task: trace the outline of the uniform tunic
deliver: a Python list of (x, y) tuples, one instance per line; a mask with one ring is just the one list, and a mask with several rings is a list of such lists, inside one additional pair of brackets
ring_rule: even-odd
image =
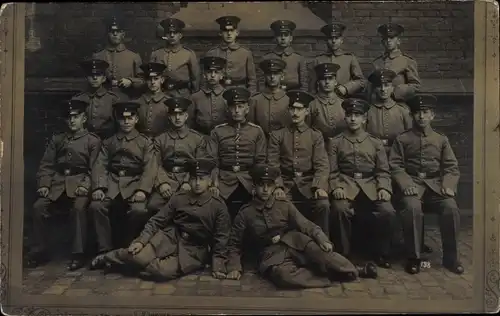
[(232, 83), (224, 85), (226, 89), (230, 87), (242, 86), (247, 88), (253, 95), (257, 90), (257, 84), (256, 71), (252, 52), (248, 49), (237, 43), (230, 45), (221, 44), (209, 50), (206, 54), (207, 57), (218, 57), (225, 58), (227, 61), (226, 67), (224, 73), (224, 79), (230, 79)]
[(89, 200), (89, 196), (76, 196), (75, 191), (79, 186), (91, 191), (91, 182), (90, 173), (92, 166), (95, 161), (100, 149), (100, 140), (98, 136), (85, 130), (74, 133), (64, 133), (53, 136), (48, 145), (41, 161), (37, 175), (38, 183), (38, 188), (47, 187), (49, 191), (49, 197), (39, 197), (34, 205), (33, 223), (34, 247), (39, 249), (35, 252), (43, 252), (47, 250), (47, 234), (46, 219), (53, 215), (49, 208), (51, 204), (58, 202), (60, 209), (70, 209), (70, 225), (72, 226), (73, 238), (72, 253), (83, 253), (85, 249), (87, 230), (87, 224), (86, 210)]
[(240, 183), (248, 192), (252, 192), (253, 183), (248, 171), (256, 164), (266, 163), (266, 140), (265, 135), (261, 127), (250, 122), (244, 123), (224, 123), (214, 128), (211, 133), (211, 139), (208, 145), (208, 150), (211, 156), (218, 160), (218, 167), (215, 172), (218, 173), (219, 188), (221, 196), (227, 199)]
[(164, 102), (168, 97), (163, 92), (159, 92), (154, 95), (148, 92), (144, 94), (138, 99), (136, 101), (141, 104), (141, 105), (138, 111), (139, 120), (137, 126), (138, 131), (150, 137), (155, 137), (166, 131), (169, 126), (169, 120), (168, 109)]
[[(353, 264), (341, 256), (333, 252), (328, 253), (321, 251), (317, 245), (330, 241), (324, 232), (317, 226), (305, 218), (289, 200), (278, 200), (272, 197), (267, 202), (255, 199), (243, 207), (237, 215), (232, 227), (228, 244), (228, 256), (227, 271), (242, 271), (241, 261), (243, 240), (248, 238), (259, 255), (259, 273), (268, 275), (276, 285), (286, 287), (322, 287), (330, 285), (328, 278), (314, 273), (311, 268), (315, 268), (326, 274), (332, 270), (343, 273), (356, 273), (356, 269)], [(279, 235), (279, 241), (273, 243), (273, 238)]]
[(383, 142), (387, 155), (388, 155), (393, 142), (396, 137), (403, 132), (411, 128), (413, 120), (409, 111), (406, 106), (397, 103), (391, 99), (389, 103), (385, 104), (381, 103), (374, 103), (370, 108), (367, 114), (367, 120), (366, 131), (374, 136), (378, 137)]
[(142, 232), (134, 241), (145, 245), (142, 251), (135, 255), (130, 255), (126, 249), (122, 249), (108, 253), (105, 258), (110, 262), (120, 264), (133, 263), (142, 267), (154, 276), (171, 279), (181, 275), (190, 273), (201, 268), (211, 259), (212, 271), (225, 273), (226, 247), (230, 229), (230, 221), (226, 206), (222, 199), (214, 197), (208, 192), (198, 196), (190, 192), (182, 192), (173, 197), (165, 207), (148, 221)]
[(193, 94), (190, 98), (193, 103), (189, 110), (190, 127), (206, 135), (210, 135), (210, 133), (214, 127), (228, 121), (229, 116), (227, 104), (222, 95), (225, 90), (220, 85), (212, 89), (205, 87)]
[[(313, 69), (317, 64), (330, 63), (338, 64), (340, 67), (336, 74), (336, 79), (339, 84), (344, 86), (347, 89), (348, 95), (352, 95), (363, 90), (366, 84), (361, 68), (357, 59), (353, 54), (342, 51), (331, 53), (325, 53), (321, 54), (314, 59), (312, 63)], [(309, 84), (309, 91), (316, 94), (317, 82), (317, 78), (315, 72), (311, 70)]]
[(388, 69), (394, 71), (397, 75), (393, 80), (393, 84), (395, 87), (394, 92), (394, 96), (397, 101), (403, 101), (418, 91), (421, 83), (417, 67), (417, 63), (414, 59), (398, 50), (389, 54), (383, 54), (373, 61), (373, 66), (374, 70), (379, 69)]
[(440, 229), (443, 241), (443, 262), (454, 263), (458, 257), (457, 241), (460, 223), (460, 217), (458, 207), (454, 198), (441, 194), (441, 188), (448, 188), (456, 192), (460, 174), (457, 161), (447, 137), (428, 128), (424, 132), (414, 127), (397, 137), (392, 146), (389, 159), (393, 179), (402, 191), (414, 185), (419, 193), (415, 196), (403, 196), (401, 216), (403, 220), (403, 228), (408, 255), (413, 258), (420, 258), (421, 246), (420, 239), (423, 219), (422, 204), (429, 207), (440, 215)]
[(310, 103), (310, 114), (308, 120), (308, 125), (321, 131), (326, 142), (330, 138), (335, 136), (342, 132), (346, 127), (344, 110), (341, 105), (343, 100), (336, 96), (329, 98), (327, 95), (319, 93), (316, 97), (317, 98)]
[(286, 62), (286, 67), (284, 71), (284, 79), (281, 84), (284, 85), (286, 90), (298, 89), (306, 91), (308, 89), (307, 70), (307, 66), (305, 58), (294, 50), (292, 47), (288, 47), (283, 50), (277, 47), (262, 57), (264, 59), (280, 59)]
[(289, 103), (289, 98), (286, 96), (285, 91), (280, 89), (273, 93), (267, 88), (267, 89), (253, 96), (252, 97), (249, 102), (250, 107), (250, 111), (248, 116), (248, 120), (260, 126), (264, 131), (267, 137), (271, 131), (283, 128), (291, 123), (290, 115), (288, 111)]
[(166, 78), (164, 86), (166, 94), (175, 97), (187, 97), (191, 94), (199, 90), (200, 86), (200, 66), (198, 60), (194, 51), (181, 45), (174, 48), (164, 48), (153, 51), (151, 55), (150, 62), (162, 63), (167, 66), (164, 75)]
[(120, 100), (120, 95), (103, 87), (101, 87), (94, 92), (87, 91), (76, 95), (71, 99), (84, 101), (89, 103), (87, 110), (87, 116), (88, 118), (87, 123), (89, 131), (96, 133), (103, 140), (113, 135), (116, 128), (113, 113), (113, 104)]

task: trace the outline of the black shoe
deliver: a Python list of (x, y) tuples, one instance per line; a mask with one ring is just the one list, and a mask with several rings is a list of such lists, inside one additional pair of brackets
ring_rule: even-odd
[(30, 253), (25, 260), (25, 266), (26, 268), (30, 268), (32, 269), (45, 264), (49, 262), (49, 260), (48, 256), (44, 253)]
[(424, 244), (422, 247), (422, 253), (426, 253), (428, 254), (433, 253), (433, 249), (430, 247)]
[(85, 261), (82, 255), (75, 255), (70, 261), (67, 266), (67, 270), (71, 271), (75, 271), (85, 266)]
[(370, 262), (366, 264), (361, 266), (357, 266), (358, 274), (360, 278), (369, 278), (376, 279), (378, 276), (377, 268), (375, 264)]
[(411, 259), (409, 260), (408, 260), (405, 266), (405, 271), (410, 274), (416, 274), (420, 273), (420, 260), (416, 259)]
[(377, 265), (378, 266), (385, 269), (389, 269), (391, 268), (391, 264), (385, 256), (380, 256), (375, 258), (375, 262)]
[(464, 273), (464, 269), (461, 263), (457, 261), (458, 262), (456, 262), (449, 264), (443, 264), (445, 268), (454, 273), (460, 275)]

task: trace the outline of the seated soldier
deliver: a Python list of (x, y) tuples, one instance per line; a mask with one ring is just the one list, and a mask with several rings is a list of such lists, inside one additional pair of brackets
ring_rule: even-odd
[(149, 219), (142, 232), (127, 248), (118, 249), (96, 257), (91, 264), (96, 268), (104, 267), (108, 269), (119, 266), (130, 266), (146, 273), (158, 280), (167, 280), (176, 278), (204, 268), (211, 255), (212, 277), (219, 279), (224, 279), (226, 275), (225, 267), (226, 253), (226, 247), (230, 229), (230, 219), (224, 201), (220, 198), (214, 197), (208, 189), (211, 181), (211, 172), (215, 165), (215, 161), (205, 158), (186, 164), (190, 174), (190, 191), (184, 191), (172, 197), (167, 206), (162, 208), (159, 213)]
[(250, 203), (242, 207), (235, 219), (232, 227), (228, 244), (228, 261), (227, 265), (228, 279), (239, 279), (243, 271), (241, 261), (243, 239), (248, 238), (259, 255), (259, 273), (268, 278), (278, 287), (291, 288), (303, 288), (326, 287), (331, 286), (331, 280), (353, 281), (358, 276), (376, 278), (376, 268), (372, 263), (362, 267), (358, 267), (339, 254), (333, 251), (333, 246), (321, 228), (305, 218), (290, 201), (276, 197), (273, 193), (277, 186), (277, 181), (280, 169), (257, 164), (252, 170), (252, 178), (255, 185), (255, 195)]
[(153, 192), (150, 197), (148, 204), (148, 210), (153, 214), (157, 213), (160, 209), (166, 205), (171, 197), (179, 190), (190, 191), (189, 178), (189, 174), (184, 167), (186, 161), (201, 156), (205, 155), (206, 145), (203, 135), (187, 127), (186, 122), (188, 119), (187, 109), (191, 106), (191, 101), (184, 98), (169, 98), (165, 102), (169, 112), (169, 119), (171, 123), (169, 129), (164, 133), (155, 138), (155, 145), (157, 153), (157, 160), (159, 164)]
[(393, 143), (389, 157), (389, 161), (393, 179), (396, 183), (398, 188), (398, 196), (401, 200), (401, 209), (399, 214), (403, 223), (403, 231), (408, 260), (406, 266), (406, 271), (412, 275), (420, 272), (421, 241), (423, 213), (422, 208), (431, 208), (439, 214), (440, 218), (439, 222), (442, 241), (443, 255), (443, 265), (451, 271), (457, 274), (461, 274), (465, 271), (459, 260), (458, 243), (460, 216), (458, 207), (455, 200), (457, 186), (460, 174), (457, 160), (447, 137), (433, 130), (431, 124), (435, 116), (434, 111), (436, 99), (433, 95), (417, 95), (407, 101), (413, 117), (413, 128), (399, 135)]
[(387, 156), (381, 141), (367, 133), (364, 128), (366, 121), (366, 114), (370, 105), (362, 99), (347, 99), (342, 104), (345, 111), (345, 118), (347, 126), (347, 130), (331, 140), (329, 145), (330, 173), (330, 188), (332, 192), (332, 216), (334, 225), (332, 229), (333, 240), (336, 245), (341, 247), (341, 253), (346, 256), (350, 256), (351, 226), (352, 218), (355, 213), (370, 212), (375, 216), (375, 222), (365, 229), (373, 231), (373, 253), (371, 253), (379, 266), (390, 269), (390, 264), (387, 259), (389, 254), (395, 216), (395, 211), (391, 203), (391, 179)]
[(64, 104), (63, 114), (66, 120), (69, 131), (52, 137), (42, 158), (37, 176), (38, 180), (38, 200), (34, 203), (33, 224), (33, 240), (34, 246), (29, 256), (27, 263), (29, 267), (35, 267), (48, 261), (47, 250), (47, 236), (48, 232), (46, 220), (53, 215), (53, 206), (70, 214), (70, 221), (72, 236), (72, 259), (66, 268), (70, 270), (76, 270), (82, 267), (84, 263), (84, 255), (87, 238), (87, 217), (86, 213), (89, 200), (90, 180), (90, 171), (99, 151), (100, 141), (98, 136), (87, 131), (84, 126), (87, 119), (85, 111), (88, 103), (82, 101), (72, 100)]
[(136, 130), (135, 126), (138, 121), (138, 112), (139, 104), (131, 101), (117, 103), (114, 109), (115, 117), (119, 126), (119, 131), (113, 136), (103, 141), (100, 152), (92, 170), (92, 201), (88, 209), (93, 213), (99, 253), (113, 249), (112, 240), (110, 214), (111, 208), (126, 214), (128, 226), (123, 230), (129, 235), (123, 237), (130, 240), (138, 234), (149, 217), (146, 207), (146, 196), (151, 192), (157, 171), (157, 166), (153, 141)]

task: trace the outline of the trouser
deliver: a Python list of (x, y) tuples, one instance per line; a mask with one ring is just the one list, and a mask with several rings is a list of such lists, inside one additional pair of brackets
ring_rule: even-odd
[(395, 211), (390, 201), (371, 201), (361, 190), (354, 200), (332, 200), (332, 217), (333, 233), (332, 240), (338, 250), (340, 247), (340, 253), (345, 256), (349, 256), (351, 248), (352, 226), (353, 215), (358, 212), (369, 212), (372, 214), (359, 214), (362, 215), (370, 215), (375, 217), (372, 225), (363, 228), (368, 230), (371, 234), (373, 244), (372, 248), (374, 252), (373, 255), (382, 256), (387, 256), (390, 251), (391, 240), (393, 233), (393, 229), (396, 217)]
[(73, 254), (84, 254), (87, 241), (87, 209), (89, 198), (87, 197), (82, 197), (70, 198), (64, 193), (55, 201), (53, 201), (48, 198), (41, 197), (34, 203), (33, 222), (33, 252), (38, 253), (45, 253), (47, 249), (48, 234), (49, 230), (47, 227), (47, 220), (54, 215), (54, 206), (63, 211), (69, 212), (72, 237), (72, 245), (71, 250)]
[(231, 194), (226, 201), (226, 204), (232, 220), (233, 220), (243, 205), (244, 205), (251, 201), (253, 197), (251, 193), (249, 193), (247, 189), (240, 183), (235, 190)]
[(324, 252), (316, 242), (310, 242), (303, 251), (299, 251), (282, 244), (282, 247), (287, 247), (285, 259), (281, 264), (275, 265), (268, 269), (267, 274), (269, 278), (276, 286), (286, 288), (304, 288), (327, 287), (331, 285), (331, 280), (344, 281), (349, 281), (355, 279), (358, 275), (357, 269), (353, 263), (341, 255), (335, 252)]
[(443, 262), (450, 263), (455, 263), (458, 259), (458, 237), (460, 226), (460, 216), (458, 207), (455, 200), (450, 197), (443, 197), (430, 190), (426, 190), (421, 199), (416, 196), (406, 196), (402, 197), (401, 204), (402, 208), (399, 212), (403, 225), (403, 232), (408, 259), (420, 259), (421, 253), (421, 238), (423, 227), (423, 213), (422, 208), (431, 209), (439, 215), (439, 224), (442, 242), (443, 254)]
[(323, 199), (307, 199), (295, 186), (289, 190), (287, 194), (287, 198), (291, 201), (297, 201), (296, 206), (301, 213), (308, 219), (320, 227), (328, 237), (329, 233), (330, 203), (327, 198)]
[[(120, 239), (125, 239), (121, 242), (125, 245), (129, 244), (133, 239), (139, 235), (150, 216), (150, 215), (146, 207), (146, 201), (142, 202), (136, 202), (132, 203), (123, 199), (120, 194), (114, 199), (107, 198), (102, 201), (92, 201), (89, 207), (89, 211), (93, 212), (94, 221), (99, 253), (105, 252), (115, 248), (113, 244), (112, 231), (111, 211), (118, 215), (125, 215), (126, 219), (125, 231), (125, 235), (119, 235)], [(123, 227), (117, 225), (117, 227), (112, 228), (116, 230)], [(123, 232), (121, 228), (119, 232)]]

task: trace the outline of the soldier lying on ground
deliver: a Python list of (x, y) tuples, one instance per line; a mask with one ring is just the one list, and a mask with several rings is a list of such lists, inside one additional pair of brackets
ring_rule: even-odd
[(108, 269), (121, 266), (125, 266), (137, 271), (144, 271), (156, 280), (166, 280), (176, 278), (203, 268), (212, 255), (212, 277), (220, 279), (225, 278), (225, 257), (226, 246), (230, 229), (230, 218), (222, 198), (214, 197), (208, 189), (211, 181), (211, 172), (215, 165), (215, 161), (205, 158), (190, 162), (186, 166), (191, 176), (190, 181), (191, 190), (182, 192), (172, 197), (168, 204), (149, 220), (139, 237), (134, 240), (128, 248), (118, 249), (96, 257), (91, 264), (95, 268), (104, 267)]
[(290, 201), (277, 197), (273, 194), (280, 173), (279, 169), (262, 165), (256, 165), (252, 170), (252, 178), (255, 185), (255, 195), (252, 201), (241, 209), (235, 219), (232, 227), (228, 244), (228, 261), (227, 265), (228, 279), (239, 279), (243, 271), (241, 263), (242, 250), (242, 239), (247, 238), (252, 239), (252, 244), (259, 254), (259, 265), (258, 269), (261, 275), (268, 278), (277, 286), (287, 288), (303, 288), (326, 287), (331, 286), (332, 280), (353, 281), (357, 276), (377, 278), (376, 268), (372, 263), (362, 267), (356, 266), (338, 253), (334, 252), (332, 244), (321, 228), (305, 218)]

